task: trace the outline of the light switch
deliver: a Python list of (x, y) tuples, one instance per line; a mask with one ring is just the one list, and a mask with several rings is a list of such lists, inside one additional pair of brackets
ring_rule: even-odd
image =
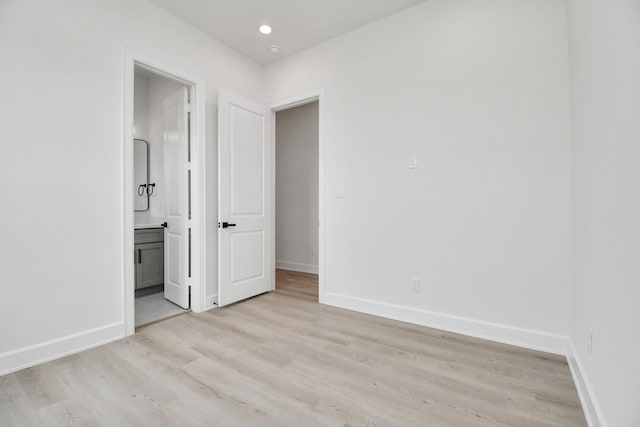
[(346, 198), (346, 187), (343, 185), (338, 185), (336, 189), (336, 197), (339, 198)]
[(414, 154), (410, 156), (409, 163), (409, 168), (412, 169), (417, 169), (418, 167), (418, 160), (417, 155)]

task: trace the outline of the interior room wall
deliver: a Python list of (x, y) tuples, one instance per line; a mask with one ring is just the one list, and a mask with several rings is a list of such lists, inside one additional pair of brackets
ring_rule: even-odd
[[(572, 121), (572, 183), (573, 306), (571, 318), (571, 361), (578, 378), (577, 384), (585, 401), (584, 406), (593, 426), (630, 427), (640, 425), (640, 342), (638, 330), (640, 323), (640, 225), (640, 47), (640, 2), (633, 0), (569, 0)], [(592, 351), (587, 350), (587, 329), (592, 331)]]
[(251, 99), (264, 100), (262, 67), (189, 25), (144, 0), (68, 0), (61, 2), (38, 0), (0, 1), (0, 62), (2, 66), (0, 117), (0, 141), (8, 141), (0, 158), (0, 194), (3, 220), (0, 224), (0, 255), (2, 270), (0, 288), (0, 374), (44, 360), (121, 337), (124, 333), (123, 316), (123, 203), (122, 138), (125, 49), (130, 49), (204, 80), (206, 86), (207, 236), (207, 293), (213, 296), (217, 290), (217, 230), (212, 226), (217, 220), (216, 142), (217, 132), (215, 119), (218, 88), (224, 86)]
[(134, 77), (134, 127), (133, 132), (134, 138), (148, 140), (149, 136), (149, 78), (140, 74), (136, 73)]
[(276, 113), (276, 267), (291, 270), (318, 274), (318, 120), (319, 116), (318, 103), (315, 102)]
[[(273, 64), (267, 68), (267, 93), (271, 103), (323, 87), (325, 182), (325, 288), (320, 302), (564, 354), (569, 327), (570, 271), (569, 78), (566, 3), (556, 0), (431, 0)], [(420, 292), (412, 292), (410, 279), (420, 279)], [(409, 160), (416, 155), (418, 168), (409, 169)], [(346, 198), (337, 197), (339, 189), (346, 189)]]

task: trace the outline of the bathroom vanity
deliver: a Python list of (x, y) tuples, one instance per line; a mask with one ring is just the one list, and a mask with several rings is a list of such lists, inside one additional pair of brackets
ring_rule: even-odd
[(134, 258), (135, 266), (135, 288), (136, 290), (158, 285), (164, 285), (164, 228), (160, 226), (156, 226), (152, 228), (136, 228), (134, 240), (135, 244)]

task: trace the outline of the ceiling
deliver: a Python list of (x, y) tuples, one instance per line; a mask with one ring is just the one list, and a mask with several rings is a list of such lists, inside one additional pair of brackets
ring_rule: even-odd
[[(149, 0), (170, 13), (179, 17), (261, 64), (266, 65), (299, 51), (345, 33), (388, 15), (420, 3), (426, 0)], [(270, 35), (263, 35), (258, 30), (258, 26), (267, 23), (274, 29)], [(269, 48), (274, 45), (280, 46), (280, 55), (272, 55)]]

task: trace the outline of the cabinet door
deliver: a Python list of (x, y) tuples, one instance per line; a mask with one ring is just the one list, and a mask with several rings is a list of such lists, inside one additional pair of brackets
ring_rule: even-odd
[(151, 286), (160, 285), (164, 284), (164, 245), (161, 241), (154, 243), (136, 244), (137, 267), (136, 284), (136, 289), (139, 289)]

